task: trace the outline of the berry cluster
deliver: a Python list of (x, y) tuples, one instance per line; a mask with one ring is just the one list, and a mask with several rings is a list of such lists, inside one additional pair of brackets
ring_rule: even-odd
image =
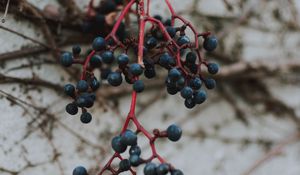
[[(219, 69), (218, 65), (215, 63), (208, 62), (202, 58), (200, 52), (203, 47), (208, 52), (215, 50), (218, 43), (217, 39), (208, 32), (198, 33), (192, 25), (182, 17), (177, 15), (168, 0), (165, 1), (171, 13), (171, 18), (165, 20), (159, 15), (151, 16), (149, 11), (150, 1), (145, 5), (143, 0), (113, 0), (105, 0), (100, 3), (99, 7), (95, 8), (90, 5), (88, 12), (88, 22), (93, 26), (102, 27), (102, 30), (108, 30), (106, 17), (121, 10), (119, 16), (114, 23), (112, 29), (105, 38), (101, 36), (96, 37), (92, 44), (92, 49), (86, 57), (82, 59), (80, 46), (74, 46), (72, 52), (63, 52), (61, 58), (61, 64), (66, 67), (76, 64), (82, 65), (82, 72), (80, 80), (75, 85), (69, 84), (65, 85), (64, 92), (74, 100), (66, 106), (66, 110), (69, 114), (74, 115), (78, 113), (78, 108), (82, 109), (81, 120), (84, 123), (89, 123), (92, 118), (91, 114), (86, 109), (92, 107), (96, 98), (94, 92), (101, 86), (102, 82), (106, 82), (112, 86), (120, 86), (124, 81), (132, 85), (133, 90), (130, 110), (120, 134), (112, 139), (112, 147), (115, 153), (110, 160), (103, 168), (99, 174), (102, 175), (105, 171), (109, 171), (113, 174), (119, 174), (125, 171), (129, 171), (133, 174), (137, 174), (133, 168), (145, 163), (144, 172), (145, 175), (162, 175), (170, 173), (172, 175), (183, 175), (181, 171), (176, 169), (165, 161), (157, 152), (154, 144), (156, 139), (166, 137), (172, 141), (178, 141), (182, 133), (181, 129), (176, 125), (171, 125), (164, 132), (154, 128), (152, 135), (146, 130), (136, 118), (135, 113), (135, 109), (137, 93), (143, 92), (145, 88), (144, 79), (151, 79), (155, 77), (157, 69), (164, 69), (168, 71), (165, 81), (167, 92), (173, 96), (179, 92), (185, 101), (184, 103), (187, 108), (192, 108), (198, 104), (203, 103), (207, 97), (205, 90), (201, 88), (203, 83), (206, 89), (213, 89), (216, 85), (215, 79), (204, 77), (202, 68), (206, 67), (208, 73), (213, 75), (217, 73)], [(141, 156), (141, 150), (137, 143), (138, 137), (140, 133), (147, 137), (153, 154), (150, 158), (144, 160)], [(132, 36), (126, 29), (124, 22), (129, 16), (129, 14), (137, 15), (139, 25), (138, 36)], [(73, 175), (87, 175), (86, 170), (82, 167), (78, 167), (74, 169)], [(112, 168), (111, 164), (116, 158), (120, 160), (118, 169)], [(121, 154), (125, 152), (128, 147), (130, 157), (128, 159), (124, 159)], [(130, 121), (137, 127), (136, 132), (128, 129)], [(192, 31), (194, 36), (192, 40), (186, 33), (188, 29)], [(98, 80), (94, 73), (95, 68), (100, 71), (100, 76)], [(153, 164), (152, 159), (158, 159), (160, 164)], [(198, 45), (202, 36), (203, 42), (202, 48)], [(151, 27), (147, 28), (145, 23), (150, 23)], [(100, 24), (99, 19), (104, 19)], [(90, 4), (94, 4), (92, 0)], [(132, 8), (135, 4), (136, 8)]]

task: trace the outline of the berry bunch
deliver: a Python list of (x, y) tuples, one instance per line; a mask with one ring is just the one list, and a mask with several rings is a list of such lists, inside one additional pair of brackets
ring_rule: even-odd
[[(91, 114), (87, 112), (87, 108), (92, 107), (96, 98), (94, 93), (101, 85), (103, 80), (112, 86), (119, 86), (125, 81), (132, 86), (133, 90), (130, 110), (122, 129), (121, 133), (113, 138), (111, 144), (115, 153), (103, 168), (99, 174), (100, 175), (107, 171), (116, 174), (126, 171), (136, 174), (134, 168), (145, 163), (144, 172), (145, 175), (162, 175), (170, 173), (172, 175), (183, 175), (181, 171), (176, 169), (170, 164), (165, 161), (157, 152), (155, 146), (156, 139), (166, 137), (172, 141), (177, 141), (181, 138), (182, 130), (176, 125), (170, 125), (165, 131), (161, 131), (154, 129), (152, 134), (145, 130), (135, 115), (135, 109), (137, 93), (141, 93), (145, 88), (143, 79), (151, 79), (155, 77), (157, 69), (162, 68), (168, 71), (165, 81), (167, 92), (173, 96), (179, 92), (185, 101), (184, 103), (187, 108), (192, 108), (198, 104), (203, 103), (207, 97), (205, 90), (201, 88), (203, 83), (206, 89), (213, 89), (216, 85), (215, 79), (204, 77), (202, 68), (205, 66), (208, 73), (213, 75), (217, 73), (219, 68), (216, 63), (208, 62), (200, 55), (199, 37), (203, 37), (203, 43), (202, 47), (208, 52), (215, 50), (218, 42), (216, 38), (209, 33), (211, 32), (198, 33), (192, 25), (182, 17), (177, 15), (168, 0), (164, 0), (168, 7), (171, 13), (171, 19), (164, 20), (158, 15), (151, 17), (149, 8), (151, 1), (144, 5), (144, 0), (113, 0), (105, 0), (101, 2), (99, 7), (94, 8), (90, 5), (88, 12), (89, 22), (99, 18), (104, 18), (112, 13), (117, 13), (119, 9), (122, 9), (111, 30), (105, 38), (99, 36), (95, 38), (92, 44), (92, 49), (83, 60), (80, 55), (82, 49), (78, 46), (74, 46), (72, 52), (64, 52), (61, 57), (61, 65), (68, 67), (74, 64), (78, 64), (82, 65), (82, 72), (80, 80), (75, 85), (69, 84), (65, 85), (64, 92), (74, 100), (66, 106), (66, 110), (69, 114), (74, 115), (78, 113), (78, 108), (81, 108), (82, 113), (80, 118), (83, 123), (89, 123), (92, 118)], [(138, 37), (132, 36), (126, 32), (126, 27), (124, 23), (131, 13), (137, 15), (139, 24)], [(152, 156), (147, 159), (141, 158), (141, 150), (138, 144), (138, 134), (142, 134), (148, 138), (152, 152)], [(74, 169), (73, 175), (87, 175), (86, 170), (82, 167), (78, 167)], [(116, 159), (120, 159), (119, 165), (119, 169), (114, 169), (111, 164)], [(106, 30), (105, 19), (103, 24), (95, 22), (94, 25), (102, 27), (102, 30)], [(136, 132), (128, 128), (130, 121), (137, 127)], [(130, 155), (128, 159), (124, 159), (121, 154), (125, 152), (127, 149)], [(95, 68), (101, 71), (99, 79), (94, 74)], [(187, 29), (191, 30), (194, 36), (192, 40), (187, 34)], [(152, 159), (158, 159), (161, 164), (153, 164)], [(150, 23), (151, 27), (147, 28), (145, 23)], [(90, 4), (94, 4), (92, 0)]]

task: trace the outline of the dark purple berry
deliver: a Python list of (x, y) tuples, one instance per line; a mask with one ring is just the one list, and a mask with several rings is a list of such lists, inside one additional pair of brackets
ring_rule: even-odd
[(216, 81), (215, 80), (211, 78), (206, 78), (208, 79), (205, 79), (204, 83), (207, 89), (214, 89), (216, 86)]
[(104, 49), (105, 49), (106, 45), (105, 39), (101, 37), (96, 37), (93, 42), (92, 46), (95, 51), (100, 51)]
[(181, 96), (186, 99), (191, 98), (192, 98), (193, 94), (193, 89), (187, 86), (185, 87), (181, 90)]
[(206, 37), (204, 40), (203, 45), (204, 49), (208, 51), (209, 52), (210, 52), (216, 49), (218, 44), (218, 41), (216, 37), (214, 36), (208, 36), (210, 37)]
[(120, 73), (118, 72), (111, 72), (108, 76), (108, 83), (113, 86), (117, 86), (121, 85), (122, 81), (122, 77)]
[(122, 54), (117, 57), (117, 61), (120, 66), (124, 66), (128, 64), (129, 63), (129, 59), (128, 55), (123, 53), (124, 54)]
[(65, 109), (67, 110), (65, 111), (71, 115), (76, 115), (78, 112), (78, 108), (76, 104), (75, 103), (71, 103), (67, 105)]
[(119, 166), (119, 171), (123, 172), (126, 171), (130, 170), (131, 165), (129, 160), (128, 159), (124, 159), (120, 161)]
[(165, 163), (163, 163), (159, 165), (156, 169), (157, 175), (166, 175), (169, 171), (169, 165)]
[(138, 80), (134, 82), (133, 86), (133, 90), (139, 93), (143, 91), (145, 86), (144, 85), (143, 81), (142, 80)]
[(121, 140), (122, 140), (121, 136), (115, 136), (112, 140), (111, 142), (113, 150), (118, 153), (122, 153), (126, 151), (127, 146), (123, 144)]
[(75, 95), (75, 87), (71, 84), (66, 84), (64, 87), (64, 91), (66, 95), (71, 96), (71, 97)]
[(129, 151), (129, 154), (132, 155), (136, 155), (140, 156), (141, 154), (141, 148), (139, 146), (135, 145), (133, 147), (132, 145)]
[(189, 99), (186, 99), (184, 103), (187, 108), (190, 109), (194, 108), (196, 104), (195, 105), (195, 101), (191, 98), (187, 98)]
[(214, 63), (210, 63), (207, 65), (208, 71), (210, 74), (217, 74), (219, 70), (219, 68), (218, 64)]
[(190, 43), (190, 39), (185, 35), (184, 36), (180, 36), (177, 41), (177, 43), (179, 46), (183, 46), (182, 45)]
[(190, 64), (194, 64), (196, 61), (197, 57), (196, 53), (192, 52), (189, 52), (186, 56), (186, 62)]
[(158, 42), (156, 38), (152, 37), (151, 37), (146, 40), (146, 44), (145, 44), (148, 49), (151, 49), (155, 48)]
[(122, 144), (129, 146), (132, 146), (137, 145), (137, 136), (134, 132), (130, 130), (126, 130), (121, 136), (121, 140)]
[(74, 55), (79, 55), (81, 51), (81, 47), (79, 45), (75, 45), (72, 47), (72, 51)]
[(106, 51), (101, 54), (102, 60), (104, 63), (109, 64), (113, 63), (113, 62), (115, 58), (113, 52), (109, 51)]
[(68, 67), (70, 67), (73, 63), (73, 57), (72, 53), (68, 52), (66, 52), (62, 54), (60, 58), (60, 62), (63, 66)]
[(137, 76), (141, 75), (143, 73), (143, 69), (141, 65), (137, 63), (133, 63), (135, 64), (131, 64), (129, 68), (129, 72), (130, 71), (132, 75)]
[(195, 103), (200, 104), (204, 102), (206, 100), (207, 96), (205, 91), (203, 90), (201, 90), (197, 92), (194, 94), (194, 99)]
[(167, 129), (167, 135), (168, 139), (175, 142), (179, 140), (181, 137), (182, 133), (182, 129), (178, 126), (174, 124), (170, 125)]
[(72, 175), (88, 175), (87, 171), (84, 167), (80, 166), (76, 167), (73, 171)]
[(157, 167), (154, 163), (149, 162), (149, 163), (146, 164), (144, 168), (144, 174), (147, 175), (157, 175), (156, 171)]
[(90, 61), (90, 65), (93, 67), (100, 67), (101, 65), (102, 58), (98, 55), (94, 55), (91, 59)]
[(134, 154), (132, 155), (130, 155), (129, 161), (130, 159), (130, 164), (134, 167), (136, 167), (140, 165), (141, 161), (140, 157), (138, 155)]
[(88, 83), (84, 80), (80, 80), (80, 82), (79, 80), (76, 86), (77, 89), (81, 92), (86, 92), (87, 91), (89, 86), (88, 87)]
[(92, 115), (90, 113), (86, 112), (82, 113), (80, 118), (81, 122), (85, 124), (90, 123), (92, 119)]

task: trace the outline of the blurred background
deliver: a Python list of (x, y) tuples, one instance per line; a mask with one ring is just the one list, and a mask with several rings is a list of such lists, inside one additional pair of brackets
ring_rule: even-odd
[[(183, 137), (179, 142), (173, 143), (163, 139), (158, 142), (158, 152), (176, 167), (188, 175), (271, 175), (300, 175), (300, 87), (300, 0), (294, 0), (171, 0), (177, 13), (191, 21), (199, 31), (212, 31), (219, 39), (219, 48), (205, 57), (209, 60), (213, 60), (221, 65), (221, 70), (217, 77), (217, 89), (208, 92), (207, 102), (191, 110), (185, 108), (181, 97), (167, 95), (163, 79), (146, 82), (146, 91), (138, 96), (137, 117), (149, 131), (155, 128), (164, 129), (172, 123), (178, 123), (183, 129)], [(76, 23), (81, 17), (71, 18), (85, 11), (88, 0), (21, 0), (23, 1), (11, 0), (6, 22), (0, 24), (0, 175), (70, 175), (75, 166), (84, 165), (92, 175), (103, 166), (112, 153), (110, 139), (119, 132), (129, 108), (131, 86), (112, 87), (104, 86), (97, 94), (97, 102), (91, 111), (94, 117), (91, 123), (87, 125), (80, 124), (79, 116), (71, 117), (65, 111), (65, 105), (71, 100), (63, 95), (62, 86), (69, 82), (75, 83), (80, 69), (74, 69), (71, 75), (57, 63), (56, 55), (46, 48), (45, 44), (69, 50), (73, 44), (80, 44), (86, 48), (90, 46), (93, 37), (82, 33)], [(166, 19), (169, 15), (161, 0), (152, 0), (152, 14), (160, 14)], [(4, 15), (7, 0), (0, 0), (0, 16)], [(142, 138), (141, 143), (145, 154), (149, 153), (149, 148)], [(20, 7), (17, 3), (24, 3)]]

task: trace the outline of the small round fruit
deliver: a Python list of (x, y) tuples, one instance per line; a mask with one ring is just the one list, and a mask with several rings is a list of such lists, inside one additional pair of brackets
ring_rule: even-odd
[(122, 81), (123, 81), (122, 78), (121, 74), (117, 72), (111, 72), (108, 76), (108, 83), (113, 86), (117, 86), (121, 85)]
[(179, 140), (181, 137), (182, 133), (182, 129), (178, 126), (174, 124), (170, 125), (167, 129), (167, 135), (168, 139), (175, 142)]
[(78, 108), (76, 104), (72, 103), (71, 103), (67, 105), (66, 108), (66, 112), (70, 114), (71, 115), (76, 115), (78, 112)]
[(141, 161), (140, 157), (138, 155), (134, 154), (132, 155), (130, 155), (129, 161), (130, 159), (130, 164), (134, 167), (136, 167), (140, 165)]
[(120, 66), (124, 66), (128, 64), (129, 63), (129, 59), (128, 55), (123, 53), (124, 54), (122, 54), (117, 57), (117, 61)]
[(109, 51), (106, 51), (101, 54), (102, 60), (104, 63), (109, 64), (113, 63), (113, 62), (115, 58), (113, 52)]
[(128, 159), (124, 159), (120, 161), (119, 166), (119, 171), (123, 172), (126, 171), (130, 170), (131, 165), (129, 160)]
[(204, 40), (203, 45), (204, 49), (208, 51), (209, 52), (210, 52), (216, 49), (218, 44), (218, 41), (216, 37), (214, 36), (208, 36), (210, 37), (206, 37)]
[(127, 130), (122, 134), (121, 139), (122, 144), (129, 146), (129, 145), (132, 146), (137, 145), (137, 136), (134, 132), (130, 130)]
[(85, 124), (90, 123), (92, 119), (92, 115), (90, 113), (86, 112), (82, 113), (80, 118), (81, 122)]
[(132, 155), (136, 155), (140, 156), (141, 154), (141, 149), (138, 145), (134, 145), (133, 147), (132, 145), (129, 151), (129, 154)]
[(95, 51), (100, 51), (104, 49), (105, 49), (106, 46), (105, 39), (101, 37), (96, 37), (93, 42), (92, 46)]
[(203, 90), (201, 90), (197, 92), (194, 94), (194, 99), (195, 103), (200, 104), (204, 102), (206, 100), (207, 96), (206, 92)]
[(193, 89), (191, 87), (187, 86), (183, 88), (180, 92), (181, 92), (181, 96), (185, 99), (192, 98), (193, 94)]
[(80, 80), (80, 82), (79, 80), (76, 86), (77, 89), (81, 92), (86, 92), (87, 91), (89, 86), (88, 87), (88, 83), (84, 80)]
[(141, 65), (137, 63), (133, 63), (135, 64), (131, 64), (129, 68), (129, 70), (134, 76), (138, 76), (142, 74), (143, 73), (143, 69)]
[(169, 171), (169, 165), (165, 163), (163, 163), (159, 165), (156, 170), (157, 174), (158, 175), (166, 175)]
[(157, 175), (156, 171), (157, 167), (154, 163), (149, 162), (149, 163), (146, 164), (144, 168), (144, 174), (147, 175)]
[(73, 171), (72, 175), (88, 175), (86, 168), (83, 167), (83, 166), (80, 166), (76, 167)]
[(208, 72), (211, 74), (217, 74), (219, 70), (219, 68), (218, 64), (214, 63), (209, 63), (207, 66)]
[(63, 66), (68, 67), (70, 67), (73, 63), (73, 58), (72, 53), (68, 52), (66, 52), (62, 54), (60, 58), (60, 62)]
[(71, 97), (74, 96), (75, 92), (75, 87), (71, 84), (66, 84), (64, 87), (64, 91), (66, 95), (71, 96)]
[(139, 93), (143, 91), (145, 87), (143, 81), (142, 80), (138, 80), (134, 82), (133, 87), (134, 91), (138, 92)]
[(207, 78), (207, 80), (206, 78), (204, 82), (207, 89), (214, 89), (216, 86), (216, 81), (215, 80), (211, 78)]
[(123, 144), (121, 140), (122, 140), (121, 136), (116, 136), (112, 139), (111, 143), (113, 150), (118, 153), (122, 153), (126, 151), (127, 146)]

